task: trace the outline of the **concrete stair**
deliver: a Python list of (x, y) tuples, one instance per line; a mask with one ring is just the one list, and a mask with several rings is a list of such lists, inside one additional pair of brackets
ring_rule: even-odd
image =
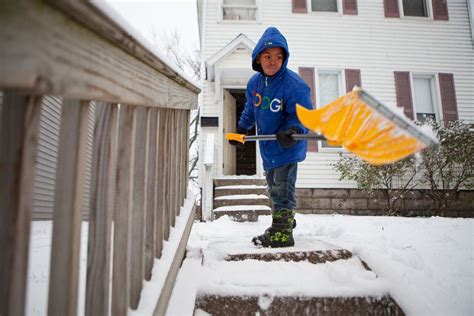
[[(207, 314), (218, 315), (404, 315), (403, 311), (392, 297), (387, 293), (382, 292), (375, 295), (353, 296), (327, 296), (311, 296), (298, 294), (294, 295), (279, 295), (275, 296), (264, 293), (250, 293), (233, 295), (228, 293), (207, 293), (201, 290), (196, 297), (195, 306), (195, 315)], [(229, 264), (245, 260), (257, 260), (254, 266), (258, 268), (258, 262), (269, 262), (274, 261), (295, 262), (295, 275), (298, 271), (298, 265), (302, 262), (308, 262), (316, 266), (323, 263), (348, 260), (354, 258), (353, 254), (348, 250), (340, 249), (294, 251), (282, 249), (277, 251), (269, 249), (268, 252), (257, 252), (233, 254), (229, 254), (222, 259)], [(225, 278), (221, 277), (219, 281), (223, 287), (227, 286)], [(359, 259), (364, 269), (370, 270), (366, 263)], [(261, 264), (262, 275), (266, 274), (265, 266)], [(256, 283), (262, 286), (264, 281), (259, 279)], [(231, 285), (236, 286), (235, 280), (228, 281)], [(282, 276), (275, 276), (277, 279)]]
[(237, 176), (235, 177), (227, 177), (214, 179), (214, 190), (213, 213), (213, 218), (216, 219), (225, 215), (229, 216), (232, 220), (240, 222), (247, 221), (257, 221), (259, 215), (267, 215), (271, 214), (271, 202), (266, 190), (266, 183), (265, 178), (244, 176)]
[(203, 295), (198, 298), (196, 308), (209, 314), (214, 315), (326, 315), (330, 316), (337, 315), (404, 315), (403, 311), (390, 296), (374, 297), (272, 297), (268, 307), (262, 308), (262, 298), (258, 296), (233, 296)]

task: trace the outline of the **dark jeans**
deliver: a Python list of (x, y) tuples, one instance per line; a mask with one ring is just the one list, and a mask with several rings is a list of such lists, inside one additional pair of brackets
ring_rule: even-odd
[(277, 211), (281, 209), (286, 209), (291, 210), (296, 207), (295, 186), (297, 175), (297, 163), (291, 163), (275, 168), (271, 169), (266, 172), (266, 179), (269, 193), (273, 203), (273, 212)]

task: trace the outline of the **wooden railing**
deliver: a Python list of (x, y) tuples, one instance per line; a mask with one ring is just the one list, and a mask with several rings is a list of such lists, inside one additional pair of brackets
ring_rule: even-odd
[[(89, 194), (88, 216), (89, 222), (85, 314), (90, 315), (124, 315), (139, 304), (143, 280), (150, 280), (154, 261), (161, 256), (163, 241), (167, 240), (185, 199), (187, 191), (188, 147), (190, 110), (196, 108), (200, 89), (131, 36), (125, 28), (87, 1), (20, 1), (4, 2), (0, 11), (0, 90), (4, 93), (0, 111), (1, 125), (0, 146), (0, 316), (25, 314), (29, 239), (32, 213), (32, 200), (42, 99), (50, 94), (62, 98), (62, 108), (55, 185), (48, 307), (48, 315), (71, 315), (77, 313), (80, 238), (84, 191), (86, 143), (91, 102), (95, 105), (91, 182)], [(161, 306), (156, 306), (155, 315), (164, 313), (168, 297), (160, 297)], [(192, 225), (192, 211), (186, 223)]]

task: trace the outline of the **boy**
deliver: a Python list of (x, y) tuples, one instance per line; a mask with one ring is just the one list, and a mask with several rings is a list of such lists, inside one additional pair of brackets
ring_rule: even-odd
[[(273, 203), (272, 224), (262, 235), (254, 237), (252, 241), (256, 246), (271, 247), (288, 247), (294, 245), (293, 230), (296, 224), (294, 219), (296, 203), (295, 194), (295, 186), (297, 174), (297, 163), (303, 161), (306, 157), (307, 141), (294, 141), (291, 135), (295, 133), (307, 133), (307, 129), (302, 126), (297, 117), (295, 107), (296, 103), (312, 109), (310, 89), (298, 75), (287, 68), (289, 51), (286, 39), (276, 27), (268, 27), (258, 42), (252, 53), (252, 68), (257, 72), (249, 81), (247, 86), (245, 107), (238, 123), (237, 133), (244, 134), (256, 124), (256, 134), (276, 134), (278, 141), (260, 141), (260, 151), (269, 192)], [(236, 141), (231, 141), (232, 145), (238, 145)]]

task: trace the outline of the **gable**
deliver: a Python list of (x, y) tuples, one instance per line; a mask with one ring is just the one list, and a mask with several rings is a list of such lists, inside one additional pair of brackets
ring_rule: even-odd
[(255, 43), (251, 40), (244, 34), (241, 33), (228, 44), (218, 51), (206, 61), (207, 79), (211, 82), (215, 80), (216, 74), (216, 67), (223, 68), (237, 68), (235, 67), (250, 68), (251, 64), (250, 59), (251, 53), (254, 47), (255, 47)]

